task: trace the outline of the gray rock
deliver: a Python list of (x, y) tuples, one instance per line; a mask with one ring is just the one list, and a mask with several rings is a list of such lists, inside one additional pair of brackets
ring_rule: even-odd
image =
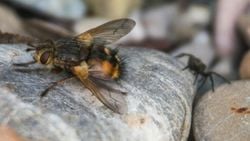
[(146, 36), (155, 39), (160, 38), (166, 39), (170, 41), (175, 43), (177, 42), (181, 42), (190, 40), (194, 37), (200, 32), (204, 30), (205, 26), (208, 24), (209, 20), (209, 9), (206, 7), (201, 6), (197, 5), (194, 5), (190, 7), (184, 12), (179, 10), (178, 8), (179, 6), (175, 3), (171, 4), (164, 4), (155, 8), (148, 10), (144, 12), (141, 18), (144, 25), (145, 29)]
[(142, 4), (142, 0), (125, 0), (127, 1), (121, 0), (85, 0), (89, 11), (91, 11), (92, 15), (96, 16), (94, 17), (99, 17), (111, 19), (123, 18), (126, 17), (132, 13), (135, 9), (139, 9)]
[[(128, 58), (126, 70), (129, 71), (124, 78), (120, 81), (121, 85), (128, 94), (126, 98), (128, 109), (128, 113), (121, 115), (117, 114), (109, 110), (92, 95), (88, 90), (84, 88), (78, 80), (70, 80), (50, 91), (47, 97), (40, 101), (39, 98), (40, 93), (52, 82), (60, 79), (66, 75), (65, 73), (55, 74), (48, 71), (35, 71), (27, 73), (18, 72), (13, 70), (12, 62), (24, 62), (31, 58), (25, 51), (25, 45), (0, 45), (0, 89), (7, 89), (26, 103), (30, 103), (45, 112), (51, 113), (60, 117), (56, 122), (60, 122), (60, 118), (70, 126), (76, 130), (77, 136), (83, 140), (93, 141), (98, 140), (107, 141), (116, 140), (127, 141), (131, 140), (144, 141), (161, 141), (165, 140), (172, 141), (185, 141), (188, 136), (190, 127), (192, 103), (194, 97), (193, 78), (191, 74), (186, 71), (182, 71), (183, 65), (171, 57), (158, 51), (132, 48), (120, 48), (120, 54)], [(32, 122), (22, 126), (14, 125), (17, 127), (26, 129), (20, 134), (28, 134), (29, 129), (36, 128), (39, 122)], [(49, 122), (43, 125), (45, 129), (49, 126), (57, 126)], [(48, 136), (53, 136), (57, 131), (47, 132)], [(44, 134), (33, 134), (34, 138), (38, 138)], [(0, 119), (7, 116), (1, 115)], [(31, 117), (36, 115), (29, 114)], [(4, 109), (5, 105), (0, 107)], [(0, 113), (4, 112), (0, 109)], [(25, 113), (23, 116), (27, 116)]]
[(211, 92), (207, 93), (203, 96), (195, 107), (194, 114), (193, 126), (195, 139), (198, 141), (249, 141), (250, 139), (250, 96), (250, 81), (236, 81), (230, 85), (226, 84), (216, 89), (214, 93)]
[(80, 19), (84, 14), (86, 9), (84, 4), (82, 0), (52, 0), (54, 1), (48, 0), (41, 0), (43, 1), (37, 0), (13, 0), (20, 4), (26, 6), (39, 10), (47, 14), (55, 16), (60, 18), (73, 19)]
[(0, 121), (1, 125), (7, 125), (14, 129), (20, 134), (27, 139), (38, 141), (50, 140), (59, 141), (80, 141), (79, 137), (77, 135), (75, 130), (64, 122), (61, 118), (56, 115), (52, 114), (45, 113), (39, 109), (29, 104), (24, 103), (17, 99), (13, 92), (9, 92), (7, 87), (1, 87), (0, 100)]

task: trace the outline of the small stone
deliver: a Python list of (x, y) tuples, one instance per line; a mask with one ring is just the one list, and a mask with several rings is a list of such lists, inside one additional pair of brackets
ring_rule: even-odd
[(125, 0), (127, 1), (121, 0), (86, 0), (86, 2), (89, 8), (89, 11), (94, 14), (94, 16), (111, 19), (121, 18), (128, 17), (134, 10), (139, 8), (141, 4), (142, 0)]
[(177, 10), (178, 12), (177, 6), (176, 4), (172, 4), (166, 5), (167, 4), (163, 5), (150, 9), (142, 13), (140, 18), (142, 23), (143, 24), (146, 35), (146, 37), (154, 39), (169, 39), (172, 35), (173, 33), (170, 31), (172, 22), (175, 18), (177, 15)]
[(195, 35), (201, 31), (204, 31), (205, 28), (208, 24), (210, 19), (210, 15), (208, 7), (196, 5), (192, 5), (194, 6), (190, 6), (186, 11), (182, 11), (178, 10), (176, 15), (172, 21), (171, 25), (169, 31), (170, 29), (171, 36), (169, 36), (171, 41), (175, 42), (179, 42), (186, 41), (192, 39)]
[(230, 141), (228, 140), (237, 141), (249, 141), (250, 139), (250, 96), (250, 81), (234, 81), (231, 85), (227, 84), (221, 86), (216, 89), (215, 88), (215, 92), (209, 92), (204, 95), (198, 102), (194, 109), (193, 124), (193, 128), (194, 132), (195, 140), (200, 141)]
[(209, 21), (209, 9), (206, 7), (201, 6), (197, 5), (194, 5), (190, 7), (185, 11), (184, 12), (179, 10), (179, 8), (177, 4), (171, 4), (165, 5), (167, 4), (163, 5), (147, 10), (146, 9), (144, 13), (142, 13), (141, 18), (140, 18), (143, 24), (146, 35), (146, 37), (154, 39), (163, 39), (167, 40), (172, 43), (186, 42), (187, 41), (191, 40), (199, 33), (205, 29), (206, 25), (208, 25)]

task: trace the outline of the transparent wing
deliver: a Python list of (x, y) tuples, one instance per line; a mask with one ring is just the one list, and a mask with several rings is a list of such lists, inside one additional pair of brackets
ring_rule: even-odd
[(128, 19), (124, 18), (122, 19), (114, 20), (106, 23), (95, 28), (89, 30), (75, 37), (82, 43), (88, 45), (93, 44), (98, 46), (103, 45), (110, 44), (116, 41), (127, 34), (132, 30), (135, 25), (135, 21), (131, 19)]
[(114, 83), (115, 84), (107, 84), (106, 82), (104, 83), (99, 80), (97, 80), (92, 78), (90, 79), (85, 79), (81, 80), (85, 87), (89, 89), (103, 104), (113, 111), (120, 114), (123, 114), (127, 112), (126, 93), (120, 90), (118, 85)]

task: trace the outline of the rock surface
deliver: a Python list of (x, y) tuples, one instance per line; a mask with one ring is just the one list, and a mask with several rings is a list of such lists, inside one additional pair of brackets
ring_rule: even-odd
[(230, 85), (226, 84), (216, 89), (214, 93), (209, 92), (203, 96), (195, 107), (194, 112), (193, 128), (195, 137), (195, 140), (200, 141), (249, 141), (250, 139), (250, 96), (250, 81), (236, 81)]
[(62, 120), (62, 119), (57, 116), (53, 114), (48, 114), (43, 112), (37, 108), (34, 107), (29, 104), (26, 104), (17, 99), (13, 94), (13, 93), (8, 92), (4, 92), (5, 88), (1, 87), (0, 102), (0, 107), (1, 105), (0, 112), (0, 121), (2, 125), (7, 125), (14, 129), (21, 135), (27, 139), (39, 141), (49, 140), (62, 141), (80, 141), (80, 140), (77, 136), (75, 130), (71, 127), (65, 124)]
[[(64, 140), (83, 140), (94, 141), (98, 140), (107, 141), (115, 140), (138, 141), (162, 141), (166, 140), (171, 141), (183, 141), (187, 140), (191, 123), (191, 116), (192, 102), (194, 97), (193, 78), (191, 74), (186, 71), (180, 70), (185, 66), (168, 55), (156, 51), (143, 49), (127, 48), (120, 49), (120, 54), (128, 58), (126, 69), (128, 72), (124, 79), (119, 81), (128, 94), (126, 98), (128, 106), (128, 113), (121, 115), (114, 113), (101, 104), (88, 90), (84, 88), (78, 80), (70, 80), (50, 91), (47, 97), (42, 100), (38, 99), (40, 94), (51, 82), (61, 79), (65, 75), (64, 73), (56, 74), (46, 71), (23, 73), (15, 71), (11, 63), (24, 62), (32, 58), (24, 51), (27, 46), (23, 45), (0, 45), (0, 91), (9, 91), (6, 95), (0, 94), (0, 123), (5, 123), (13, 128), (22, 136), (34, 139), (38, 141), (43, 140), (51, 140), (55, 141)], [(30, 66), (31, 69), (36, 66)], [(6, 117), (9, 121), (6, 123)], [(64, 136), (59, 138), (57, 136)]]

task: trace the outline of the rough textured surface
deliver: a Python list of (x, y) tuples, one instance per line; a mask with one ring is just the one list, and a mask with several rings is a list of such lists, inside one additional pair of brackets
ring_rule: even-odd
[(77, 136), (75, 130), (71, 127), (64, 123), (64, 121), (56, 115), (50, 114), (45, 113), (31, 105), (23, 103), (14, 96), (13, 93), (8, 92), (7, 88), (5, 88), (1, 87), (0, 102), (0, 123), (3, 125), (7, 125), (14, 129), (21, 135), (27, 139), (31, 140), (40, 141), (53, 141), (51, 140), (60, 141), (80, 141), (80, 140)]
[(210, 92), (205, 94), (200, 100), (196, 106), (194, 112), (194, 118), (193, 123), (195, 138), (198, 141), (249, 141), (250, 139), (250, 96), (250, 81), (238, 81), (233, 83), (230, 85), (226, 84), (216, 89), (217, 90), (213, 93)]
[[(62, 123), (65, 127), (70, 126), (75, 129), (78, 137), (82, 140), (94, 141), (99, 140), (106, 141), (117, 140), (158, 141), (183, 141), (187, 139), (190, 127), (192, 102), (194, 97), (194, 92), (192, 83), (193, 79), (192, 75), (186, 71), (182, 71), (183, 65), (171, 57), (163, 53), (151, 50), (130, 48), (125, 48), (120, 50), (120, 54), (127, 57), (127, 69), (128, 73), (124, 79), (120, 81), (121, 84), (127, 92), (128, 113), (123, 115), (119, 115), (111, 111), (104, 106), (86, 89), (81, 84), (78, 80), (70, 80), (50, 91), (48, 96), (39, 102), (39, 94), (52, 82), (58, 80), (63, 77), (65, 73), (56, 74), (46, 71), (23, 73), (14, 71), (11, 63), (25, 62), (30, 58), (25, 51), (25, 45), (0, 45), (0, 90), (5, 89), (19, 98), (26, 103), (30, 103), (38, 108), (26, 108), (25, 104), (9, 96), (1, 96), (0, 101), (12, 101), (13, 105), (9, 102), (5, 102), (6, 106), (0, 105), (0, 114), (4, 111), (11, 111), (18, 109), (20, 115), (8, 115), (16, 125), (11, 123), (12, 126), (17, 128), (21, 135), (25, 135), (29, 134), (31, 128), (34, 133), (36, 130), (51, 131), (45, 134), (49, 137), (55, 137), (51, 140), (62, 140), (67, 138), (56, 138), (58, 128)], [(34, 120), (19, 123), (15, 121), (23, 117), (31, 118)], [(68, 133), (68, 130), (72, 132), (71, 128), (61, 128), (58, 132), (63, 133), (63, 130)], [(32, 134), (35, 139), (45, 135), (41, 133), (42, 134)], [(55, 117), (59, 116), (56, 121), (51, 122), (51, 116)], [(2, 114), (0, 119), (6, 118), (7, 114)], [(54, 113), (50, 116), (41, 113)], [(50, 127), (54, 127), (55, 131), (48, 130)], [(45, 118), (48, 118), (45, 125)], [(65, 126), (63, 120), (67, 124)], [(68, 136), (65, 132), (64, 136)], [(14, 104), (15, 100), (17, 104)]]

